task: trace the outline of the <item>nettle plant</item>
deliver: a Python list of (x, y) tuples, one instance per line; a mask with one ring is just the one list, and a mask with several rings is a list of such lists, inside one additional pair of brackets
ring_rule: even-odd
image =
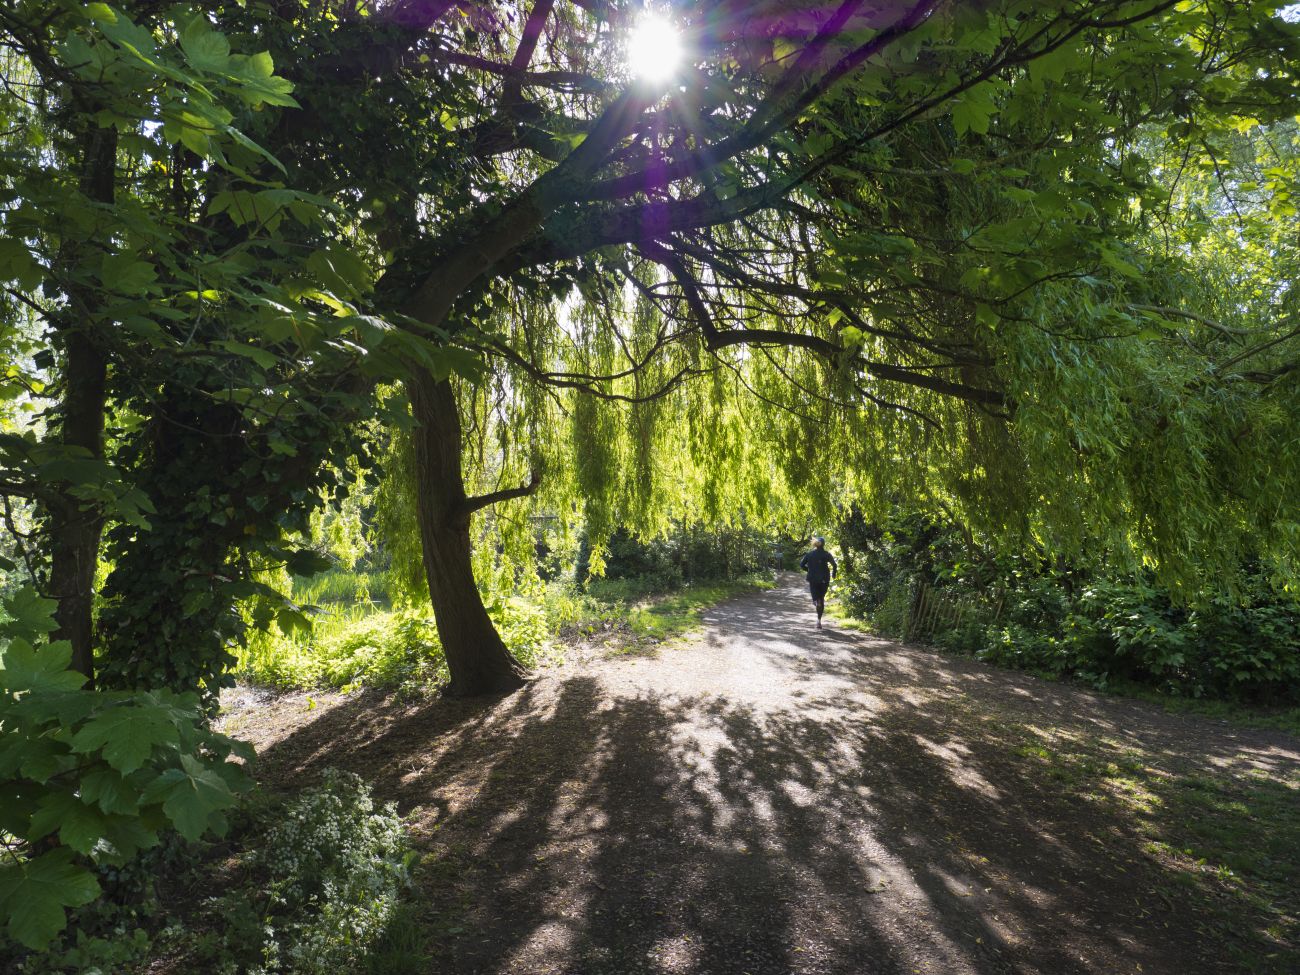
[(226, 812), (252, 784), (245, 767), (231, 758), (252, 759), (251, 747), (207, 729), (197, 693), (103, 691), (86, 689), (86, 677), (70, 669), (72, 650), (69, 641), (50, 641), (55, 603), (27, 588), (4, 603), (10, 621), (0, 624), (0, 836), (4, 848), (0, 869), (0, 912), (9, 938), (35, 951), (45, 947), (67, 926), (66, 910), (88, 904), (100, 894), (95, 868), (122, 865), (159, 841), (161, 831), (173, 828), (189, 841), (226, 831)]

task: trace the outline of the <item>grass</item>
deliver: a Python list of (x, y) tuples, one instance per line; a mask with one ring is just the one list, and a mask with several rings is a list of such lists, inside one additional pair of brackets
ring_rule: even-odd
[(1284, 706), (1252, 705), (1224, 700), (1175, 696), (1163, 693), (1143, 685), (1130, 682), (1119, 682), (1107, 688), (1106, 693), (1138, 699), (1155, 704), (1170, 713), (1194, 715), (1221, 720), (1246, 727), (1283, 731), (1300, 737), (1300, 707)]
[(661, 641), (684, 635), (700, 626), (703, 612), (724, 600), (743, 593), (773, 588), (774, 583), (769, 575), (757, 573), (734, 581), (708, 583), (686, 587), (673, 593), (651, 598), (630, 607), (627, 617), (633, 632), (639, 636), (650, 637)]
[(414, 906), (405, 902), (397, 908), (389, 920), (382, 937), (366, 954), (364, 969), (365, 975), (422, 975), (429, 971), (430, 959), (428, 947), (428, 935)]
[(1170, 895), (1185, 888), (1210, 919), (1206, 934), (1227, 947), (1239, 971), (1269, 975), (1293, 972), (1300, 940), (1300, 779), (1287, 781), (1258, 769), (1171, 770), (1159, 768), (1159, 755), (1098, 737), (1065, 740), (1016, 723), (1007, 723), (1014, 756), (1029, 777), (1043, 780), (1042, 788), (1075, 796), (1101, 827), (1108, 822), (1124, 824), (1119, 834), (1103, 829), (1100, 834), (1117, 836), (1129, 830), (1139, 838), (1143, 855), (1165, 871)]
[[(330, 687), (347, 690), (362, 686), (394, 687), (412, 693), (438, 689), (449, 677), (435, 624), (428, 611), (394, 608), (387, 603), (389, 590), (384, 573), (348, 572), (337, 568), (308, 580), (294, 579), (294, 601), (320, 607), (311, 631), (299, 633), (267, 632), (254, 634), (240, 656), (238, 669), (243, 678), (259, 685), (286, 688)], [(592, 635), (604, 631), (630, 633), (634, 639), (625, 651), (677, 637), (699, 626), (703, 610), (732, 595), (773, 586), (770, 576), (761, 572), (731, 581), (688, 585), (664, 593), (661, 582), (630, 579), (593, 581), (584, 589), (559, 581), (531, 595), (497, 596), (487, 599), (488, 610), (507, 645), (526, 666), (534, 666), (545, 658), (558, 656), (558, 640), (565, 635)]]

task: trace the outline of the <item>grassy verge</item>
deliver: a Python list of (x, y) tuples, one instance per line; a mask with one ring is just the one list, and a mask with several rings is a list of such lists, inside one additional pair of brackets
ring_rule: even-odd
[(1294, 972), (1300, 946), (1300, 889), (1294, 879), (1300, 875), (1300, 777), (1288, 778), (1249, 766), (1169, 769), (1159, 754), (1132, 745), (1094, 736), (1066, 737), (1007, 721), (1010, 748), (1027, 776), (1043, 791), (1070, 794), (1097, 824), (1097, 835), (1120, 848), (1126, 833), (1138, 838), (1141, 858), (1160, 867), (1160, 881), (1149, 909), (1156, 914), (1189, 892), (1207, 923), (1195, 936), (1225, 945), (1237, 971), (1273, 975)]
[(748, 592), (774, 588), (774, 581), (767, 574), (756, 574), (735, 581), (708, 583), (686, 587), (676, 592), (655, 597), (631, 606), (627, 614), (630, 625), (635, 634), (660, 640), (665, 640), (682, 635), (700, 626), (703, 612), (725, 599)]
[[(324, 575), (325, 581), (295, 580), (294, 597), (302, 603), (317, 601), (321, 607), (310, 632), (284, 633), (277, 630), (254, 634), (239, 660), (240, 676), (255, 684), (286, 689), (325, 687), (347, 690), (362, 686), (394, 687), (411, 693), (437, 689), (447, 681), (446, 665), (433, 617), (425, 611), (395, 608), (374, 599), (382, 589), (382, 579), (335, 571)], [(487, 600), (488, 610), (507, 645), (527, 667), (558, 657), (562, 643), (609, 633), (615, 650), (638, 650), (697, 628), (704, 609), (739, 593), (773, 587), (767, 574), (755, 574), (732, 581), (686, 585), (666, 592), (640, 580), (594, 580), (584, 589), (558, 582), (527, 596), (498, 597)]]
[(1230, 701), (1171, 696), (1136, 683), (1117, 683), (1108, 688), (1105, 693), (1138, 699), (1157, 705), (1169, 713), (1194, 715), (1221, 720), (1245, 727), (1283, 731), (1300, 737), (1300, 707), (1276, 707), (1244, 704)]

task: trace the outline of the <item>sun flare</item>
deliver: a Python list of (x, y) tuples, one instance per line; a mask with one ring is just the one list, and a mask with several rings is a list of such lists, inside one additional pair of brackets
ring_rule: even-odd
[(641, 18), (628, 36), (626, 44), (626, 65), (631, 76), (641, 81), (651, 83), (661, 83), (670, 79), (679, 67), (683, 54), (683, 46), (681, 34), (671, 22), (661, 16), (653, 14), (647, 14)]

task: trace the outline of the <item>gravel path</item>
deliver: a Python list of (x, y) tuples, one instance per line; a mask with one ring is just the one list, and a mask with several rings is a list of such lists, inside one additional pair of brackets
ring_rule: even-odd
[(1210, 973), (1230, 970), (1221, 937), (1172, 864), (1151, 853), (1139, 805), (1089, 793), (1034, 757), (1044, 750), (1085, 749), (1103, 759), (1139, 755), (1151, 782), (1194, 773), (1300, 782), (1300, 742), (1279, 733), (1251, 732), (1208, 719), (1181, 716), (839, 629), (816, 630), (800, 582), (788, 577), (780, 588), (715, 606), (697, 637), (648, 657), (582, 658), (546, 672), (518, 694), (494, 701), (403, 704), (374, 694), (286, 698), (279, 706), (235, 713), (232, 730), (260, 744), (267, 781), (296, 787), (330, 764), (356, 769), (411, 815), (427, 863), (421, 873), (420, 909), (433, 935), (431, 971), (469, 975), (685, 973), (716, 975), (919, 973)]

